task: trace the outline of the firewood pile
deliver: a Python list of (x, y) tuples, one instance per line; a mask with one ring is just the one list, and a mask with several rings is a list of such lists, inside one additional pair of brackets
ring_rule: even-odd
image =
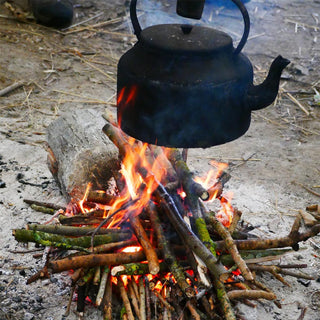
[[(85, 307), (89, 300), (102, 310), (103, 319), (228, 319), (243, 319), (235, 307), (236, 300), (254, 307), (259, 299), (266, 299), (281, 307), (275, 293), (258, 279), (256, 274), (266, 272), (288, 285), (282, 274), (305, 279), (314, 279), (299, 270), (307, 265), (273, 265), (271, 261), (289, 251), (299, 249), (299, 243), (320, 233), (319, 207), (308, 207), (310, 213), (298, 214), (288, 236), (270, 239), (249, 238), (247, 228), (241, 222), (241, 212), (231, 206), (224, 195), (223, 187), (230, 177), (226, 171), (219, 171), (213, 184), (208, 188), (196, 182), (186, 163), (184, 155), (177, 149), (166, 149), (141, 143), (127, 136), (109, 119), (103, 128), (103, 132), (118, 150), (119, 158), (111, 161), (114, 166), (107, 175), (110, 180), (105, 190), (97, 190), (96, 185), (105, 184), (90, 181), (81, 199), (77, 197), (79, 193), (73, 182), (71, 191), (68, 186), (70, 176), (66, 177), (66, 172), (60, 173), (63, 167), (70, 169), (70, 162), (78, 165), (83, 159), (68, 162), (68, 166), (61, 166), (66, 160), (49, 144), (49, 157), (51, 170), (68, 196), (72, 198), (70, 204), (64, 208), (51, 204), (27, 200), (34, 208), (45, 207), (46, 211), (53, 210), (54, 216), (47, 224), (28, 224), (25, 229), (13, 229), (14, 238), (20, 242), (33, 242), (44, 247), (43, 255), (47, 261), (40, 271), (28, 279), (28, 283), (49, 277), (53, 274), (69, 271), (72, 282), (70, 300), (67, 306), (66, 317), (73, 308), (73, 302), (76, 296), (76, 312), (80, 318), (84, 316)], [(208, 200), (217, 202), (222, 209), (216, 212), (208, 209)], [(73, 180), (80, 180), (75, 175), (73, 169)], [(89, 165), (87, 159), (85, 167), (94, 167)], [(92, 161), (97, 162), (96, 157), (92, 157)], [(65, 142), (63, 149), (68, 149)]]

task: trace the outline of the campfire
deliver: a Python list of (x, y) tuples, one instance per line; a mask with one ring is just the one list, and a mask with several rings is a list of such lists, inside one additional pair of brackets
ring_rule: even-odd
[[(242, 319), (235, 306), (237, 300), (254, 307), (252, 300), (267, 299), (281, 307), (273, 290), (258, 280), (257, 273), (267, 272), (283, 283), (288, 284), (282, 275), (289, 275), (300, 278), (314, 279), (307, 274), (292, 270), (306, 267), (306, 265), (273, 265), (272, 261), (291, 250), (298, 250), (300, 242), (318, 234), (320, 229), (318, 209), (310, 206), (311, 223), (307, 216), (298, 215), (287, 237), (269, 239), (249, 238), (249, 228), (241, 222), (241, 212), (232, 206), (229, 195), (223, 191), (224, 186), (230, 178), (226, 164), (211, 162), (213, 169), (204, 179), (196, 178), (187, 166), (186, 153), (182, 154), (178, 149), (161, 147), (143, 143), (126, 135), (109, 117), (102, 130), (118, 151), (115, 168), (108, 173), (109, 181), (99, 181), (96, 173), (93, 180), (89, 181), (81, 197), (77, 198), (82, 185), (72, 184), (72, 190), (64, 190), (72, 199), (66, 208), (29, 200), (30, 203), (54, 208), (54, 216), (45, 224), (28, 224), (25, 229), (14, 229), (13, 234), (18, 242), (34, 242), (45, 247), (43, 254), (46, 262), (41, 270), (28, 279), (28, 283), (48, 277), (55, 273), (68, 272), (71, 278), (70, 300), (67, 307), (66, 317), (72, 308), (75, 300), (77, 314), (83, 318), (86, 304), (94, 304), (103, 311), (103, 319)], [(57, 155), (73, 143), (67, 141), (58, 151), (49, 142), (49, 156), (51, 169), (61, 186), (67, 186), (66, 175), (60, 174), (65, 160)], [(303, 232), (299, 232), (303, 221), (308, 226)], [(103, 184), (107, 187), (102, 190), (95, 187)], [(72, 175), (75, 182), (80, 178)], [(99, 171), (107, 170), (103, 166)], [(60, 138), (66, 131), (61, 131)]]

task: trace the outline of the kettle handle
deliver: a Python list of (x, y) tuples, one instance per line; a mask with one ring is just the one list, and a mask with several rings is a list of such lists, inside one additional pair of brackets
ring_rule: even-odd
[(134, 32), (138, 40), (140, 40), (141, 27), (137, 17), (136, 6), (137, 0), (131, 0), (130, 5), (130, 18), (133, 26)]
[(237, 6), (241, 13), (244, 21), (244, 31), (241, 39), (237, 47), (234, 52), (234, 54), (239, 54), (243, 48), (247, 41), (250, 30), (250, 18), (247, 10), (245, 6), (242, 2), (241, 0), (232, 0), (233, 3)]
[[(247, 41), (250, 29), (250, 20), (248, 12), (245, 6), (242, 2), (241, 0), (230, 0), (237, 6), (241, 13), (244, 21), (244, 31), (241, 39), (238, 45), (234, 51), (234, 54), (239, 54), (243, 48)], [(138, 40), (140, 40), (141, 28), (140, 24), (138, 20), (136, 9), (136, 6), (137, 0), (131, 0), (130, 7), (130, 16), (135, 34)]]

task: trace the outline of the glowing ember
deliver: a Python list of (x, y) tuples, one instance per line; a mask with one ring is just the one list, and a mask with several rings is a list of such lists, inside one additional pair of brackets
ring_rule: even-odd
[(185, 199), (187, 195), (185, 191), (181, 188), (182, 189), (178, 189), (177, 192), (178, 194), (181, 198), (182, 199), (184, 200)]
[(143, 249), (139, 246), (130, 246), (123, 248), (121, 251), (121, 252), (130, 253), (138, 252), (142, 250)]

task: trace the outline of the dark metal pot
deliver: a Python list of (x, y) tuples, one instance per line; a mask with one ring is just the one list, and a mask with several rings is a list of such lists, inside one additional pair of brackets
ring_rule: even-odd
[(132, 0), (130, 10), (131, 18), (138, 42), (119, 59), (117, 84), (118, 96), (117, 104), (118, 110), (118, 121), (122, 130), (131, 136), (146, 142), (171, 147), (208, 147), (229, 142), (243, 135), (249, 128), (251, 115), (251, 111), (263, 108), (272, 103), (277, 95), (281, 73), (289, 61), (280, 56), (276, 58), (271, 66), (268, 76), (260, 86), (253, 86), (253, 68), (247, 57), (240, 52), (245, 44), (249, 33), (250, 22), (247, 10), (240, 0), (232, 0), (241, 11), (244, 21), (244, 33), (238, 46), (234, 49), (232, 39), (228, 34), (208, 27), (187, 25), (171, 24), (156, 25), (141, 30), (136, 13), (136, 0)]

